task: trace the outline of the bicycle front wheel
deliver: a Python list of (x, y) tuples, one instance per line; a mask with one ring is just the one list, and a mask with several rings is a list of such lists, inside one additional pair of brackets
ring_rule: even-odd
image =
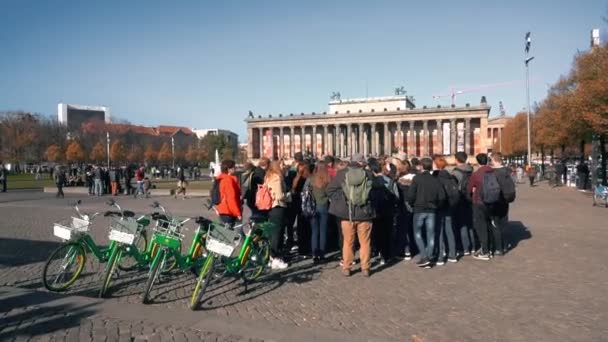
[(107, 290), (109, 289), (112, 277), (116, 269), (120, 262), (122, 254), (122, 249), (117, 246), (118, 250), (111, 254), (110, 259), (106, 265), (106, 270), (104, 275), (99, 293), (99, 298), (103, 298), (107, 294)]
[(44, 267), (42, 279), (44, 287), (50, 291), (59, 292), (67, 290), (77, 279), (83, 270), (86, 263), (86, 255), (83, 247), (77, 243), (67, 243), (56, 249), (49, 257)]
[[(131, 271), (137, 268), (139, 264), (137, 260), (134, 256), (127, 254), (119, 261), (118, 268), (122, 271)], [(147, 244), (148, 244), (146, 235), (144, 231), (142, 231), (136, 243), (129, 248), (135, 248), (135, 252), (134, 250), (133, 253), (140, 253), (140, 254), (145, 252), (147, 248)]]
[(270, 255), (270, 246), (268, 240), (261, 238), (260, 240), (252, 242), (249, 248), (250, 248), (248, 259), (242, 273), (243, 278), (247, 281), (253, 281), (260, 277), (267, 266), (269, 261)]
[(155, 282), (159, 276), (161, 265), (165, 263), (165, 259), (166, 251), (161, 248), (156, 254), (154, 259), (153, 259), (151, 268), (148, 275), (148, 278), (145, 285), (144, 292), (142, 298), (142, 303), (146, 304), (150, 302), (150, 293)]
[(198, 278), (198, 280), (191, 298), (191, 301), (189, 306), (191, 310), (197, 310), (201, 304), (202, 298), (204, 294), (209, 283), (212, 279), (214, 272), (216, 260), (215, 255), (212, 253), (207, 256)]

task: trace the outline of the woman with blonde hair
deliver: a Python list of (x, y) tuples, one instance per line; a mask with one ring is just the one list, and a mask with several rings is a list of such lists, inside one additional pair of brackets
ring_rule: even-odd
[(281, 248), (281, 239), (284, 233), (285, 226), (286, 210), (287, 206), (285, 200), (286, 185), (283, 178), (283, 174), (280, 161), (272, 161), (266, 171), (264, 181), (264, 185), (268, 187), (272, 200), (271, 208), (268, 212), (268, 221), (274, 224), (275, 226), (271, 236), (271, 269), (285, 269), (288, 265), (282, 259), (280, 250)]

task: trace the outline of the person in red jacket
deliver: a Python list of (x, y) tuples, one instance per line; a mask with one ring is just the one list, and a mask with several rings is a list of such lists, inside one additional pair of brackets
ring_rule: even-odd
[(234, 160), (224, 160), (221, 164), (221, 174), (216, 178), (219, 183), (219, 190), (221, 201), (216, 207), (218, 213), (222, 222), (233, 225), (242, 219), (241, 196), (241, 192), (240, 185), (235, 175), (236, 168)]

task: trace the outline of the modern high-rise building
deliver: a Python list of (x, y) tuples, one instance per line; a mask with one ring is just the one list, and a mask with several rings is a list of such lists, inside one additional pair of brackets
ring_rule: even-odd
[(59, 123), (66, 125), (70, 130), (79, 129), (83, 123), (90, 121), (102, 121), (107, 123), (111, 123), (110, 108), (103, 106), (97, 106), (79, 105), (60, 103), (58, 105), (58, 119)]

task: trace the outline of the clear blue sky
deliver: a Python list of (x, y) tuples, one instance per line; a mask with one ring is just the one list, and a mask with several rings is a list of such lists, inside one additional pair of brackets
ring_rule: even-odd
[(486, 90), (457, 98), (457, 104), (478, 103), (482, 94), (493, 107), (492, 115), (498, 115), (498, 101), (503, 101), (509, 115), (525, 107), (523, 52), (525, 31), (531, 30), (533, 35), (531, 76), (533, 80), (531, 91), (532, 101), (543, 99), (549, 84), (568, 71), (575, 53), (588, 48), (591, 28), (601, 27), (605, 41), (608, 27), (601, 17), (608, 15), (608, 0), (415, 1), (52, 1), (0, 0), (0, 110), (24, 110), (55, 115), (58, 102), (110, 106), (113, 114), (137, 124), (165, 124), (204, 128), (220, 127), (235, 130), (244, 140), (245, 126), (243, 120), (250, 109), (256, 114), (325, 111), (331, 91), (339, 90), (344, 98), (366, 96), (373, 96), (392, 95), (394, 87), (403, 85), (419, 106), (449, 103), (449, 99), (438, 102), (431, 95), (448, 93), (450, 87), (465, 88), (512, 81), (520, 83), (505, 87)]

